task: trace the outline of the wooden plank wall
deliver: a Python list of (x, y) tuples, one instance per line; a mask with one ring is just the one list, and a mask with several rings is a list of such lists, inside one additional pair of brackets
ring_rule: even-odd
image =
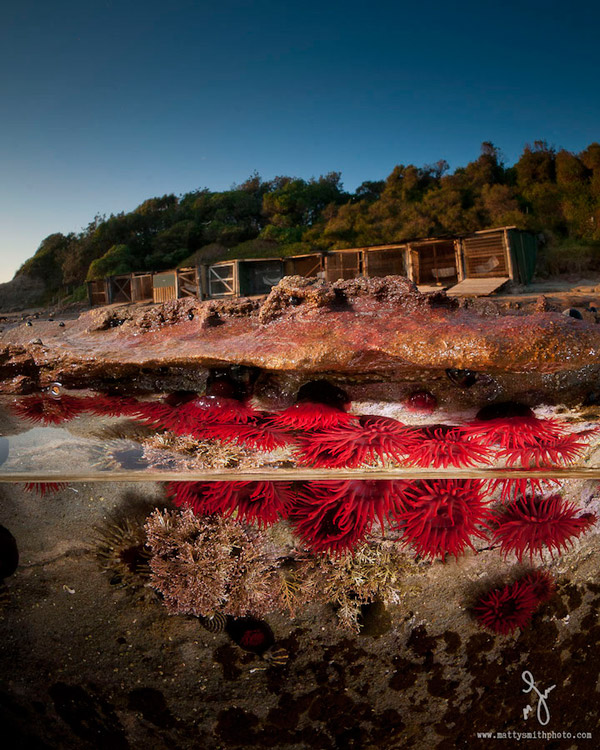
[(166, 287), (162, 287), (154, 288), (153, 293), (153, 302), (165, 302), (177, 298), (176, 287), (174, 286), (170, 286)]

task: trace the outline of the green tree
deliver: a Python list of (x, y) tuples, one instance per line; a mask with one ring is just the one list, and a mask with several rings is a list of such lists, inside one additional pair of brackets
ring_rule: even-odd
[(89, 281), (103, 278), (107, 276), (123, 274), (138, 270), (136, 267), (136, 256), (127, 245), (113, 245), (101, 258), (97, 259), (90, 264), (86, 280)]
[(25, 262), (16, 272), (16, 276), (25, 275), (36, 277), (45, 282), (47, 289), (54, 289), (60, 287), (63, 283), (63, 274), (62, 267), (63, 263), (68, 256), (75, 239), (75, 234), (64, 235), (60, 233), (54, 233), (45, 238), (41, 243), (34, 256)]

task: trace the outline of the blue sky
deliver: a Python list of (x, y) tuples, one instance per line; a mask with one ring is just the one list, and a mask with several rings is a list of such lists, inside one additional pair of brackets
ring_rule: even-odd
[(477, 157), (481, 141), (491, 140), (513, 164), (527, 142), (540, 139), (575, 152), (600, 139), (600, 63), (597, 47), (600, 7), (588, 2), (420, 2), (287, 2), (228, 0), (212, 3), (188, 0), (92, 0), (88, 2), (15, 0), (3, 10), (0, 42), (0, 281), (8, 280), (48, 233), (79, 231), (96, 215), (131, 210), (148, 197), (206, 187), (220, 191), (258, 171), (266, 180), (282, 173), (306, 178), (340, 170), (345, 188), (352, 191), (364, 180), (385, 178), (397, 163), (423, 165), (445, 158), (454, 169)]

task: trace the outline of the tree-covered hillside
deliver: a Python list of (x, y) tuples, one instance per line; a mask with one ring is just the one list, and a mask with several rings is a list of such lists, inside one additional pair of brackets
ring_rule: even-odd
[(553, 272), (572, 269), (574, 261), (588, 267), (600, 257), (600, 143), (594, 143), (578, 154), (552, 148), (543, 140), (526, 147), (515, 165), (507, 168), (493, 143), (482, 144), (480, 157), (450, 174), (445, 160), (424, 167), (397, 165), (386, 180), (365, 182), (353, 193), (344, 192), (340, 173), (335, 172), (310, 180), (281, 176), (264, 182), (258, 174), (224, 192), (203, 189), (178, 196), (170, 195), (148, 199), (133, 211), (108, 217), (98, 216), (79, 234), (53, 234), (43, 240), (36, 253), (16, 273), (44, 280), (48, 294), (79, 286), (86, 280), (129, 271), (160, 270), (190, 263), (244, 257), (262, 257), (401, 241), (412, 238), (466, 233), (495, 226), (512, 225), (544, 233), (547, 240), (547, 263)]

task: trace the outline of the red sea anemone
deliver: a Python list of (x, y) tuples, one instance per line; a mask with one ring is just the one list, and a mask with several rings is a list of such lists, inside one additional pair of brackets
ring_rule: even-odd
[(274, 634), (266, 622), (257, 619), (252, 617), (237, 617), (239, 618), (228, 617), (225, 627), (225, 631), (234, 642), (242, 649), (262, 656), (275, 642)]
[(419, 556), (432, 559), (438, 556), (442, 558), (448, 553), (456, 557), (465, 551), (467, 547), (474, 548), (470, 537), (485, 538), (485, 533), (477, 527), (486, 526), (491, 517), (483, 497), (483, 486), (480, 480), (454, 480), (419, 481), (405, 494), (405, 508), (395, 514), (404, 535), (405, 542), (411, 544)]
[(543, 494), (545, 487), (549, 487), (556, 486), (560, 484), (557, 479), (524, 477), (526, 478), (497, 479), (489, 480), (487, 490), (490, 495), (494, 493), (498, 487), (501, 489), (500, 499), (502, 503), (506, 503), (510, 501), (514, 501), (529, 494)]
[(205, 485), (205, 499), (208, 504), (221, 507), (224, 515), (230, 515), (236, 511), (238, 519), (251, 524), (255, 523), (261, 526), (267, 526), (287, 517), (294, 499), (290, 483), (282, 482), (268, 482), (234, 481), (232, 482), (212, 482)]
[(493, 541), (500, 544), (501, 551), (506, 555), (511, 552), (515, 553), (520, 562), (526, 553), (532, 559), (534, 554), (542, 554), (543, 548), (548, 548), (553, 557), (554, 552), (559, 554), (571, 544), (573, 539), (578, 537), (590, 528), (596, 521), (596, 517), (591, 512), (578, 517), (574, 504), (568, 503), (558, 494), (547, 497), (525, 497), (504, 508), (496, 517)]
[(38, 394), (18, 400), (11, 407), (13, 412), (18, 416), (26, 421), (48, 425), (56, 425), (75, 417), (87, 410), (87, 399), (64, 395), (57, 397), (45, 394)]
[(214, 495), (208, 497), (208, 492), (211, 486), (209, 482), (192, 482), (183, 481), (179, 482), (171, 482), (166, 484), (166, 493), (178, 507), (190, 507), (196, 515), (211, 515), (217, 513), (223, 513), (226, 509), (222, 498), (215, 498)]
[(520, 579), (525, 583), (529, 583), (532, 585), (535, 596), (539, 603), (547, 602), (551, 598), (555, 591), (555, 581), (549, 572), (540, 570), (535, 570)]
[(166, 429), (171, 431), (175, 431), (181, 426), (181, 418), (179, 417), (177, 409), (169, 404), (164, 400), (158, 401), (147, 401), (139, 402), (133, 414), (135, 419), (155, 428)]
[(190, 425), (193, 429), (197, 427), (201, 429), (203, 424), (220, 423), (245, 423), (259, 416), (259, 412), (247, 403), (236, 399), (222, 396), (205, 395), (189, 401), (178, 409), (183, 421)]
[(144, 404), (139, 402), (134, 397), (127, 397), (119, 395), (97, 394), (85, 398), (86, 411), (96, 415), (112, 417), (125, 416), (134, 416)]
[(353, 424), (342, 425), (325, 430), (319, 430), (299, 438), (302, 452), (302, 462), (319, 468), (356, 467), (379, 460), (392, 459), (400, 463), (414, 444), (413, 431), (394, 419), (376, 416), (362, 416)]
[(307, 483), (296, 499), (291, 514), (294, 529), (308, 546), (318, 553), (326, 552), (341, 554), (351, 550), (361, 541), (370, 530), (376, 518), (382, 525), (389, 513), (400, 512), (403, 505), (407, 482), (401, 480), (393, 481), (320, 481)]
[(474, 613), (479, 622), (485, 627), (494, 632), (504, 635), (513, 633), (518, 627), (522, 629), (528, 625), (531, 617), (543, 598), (540, 598), (540, 585), (528, 575), (508, 585), (494, 589), (480, 597), (474, 608)]
[(29, 483), (25, 483), (24, 487), (25, 491), (37, 493), (41, 498), (48, 494), (54, 494), (67, 488), (69, 484), (62, 482), (31, 482)]
[(256, 420), (243, 424), (217, 424), (217, 423), (205, 425), (202, 430), (205, 437), (219, 440), (223, 442), (235, 442), (246, 447), (257, 450), (270, 452), (278, 448), (282, 448), (294, 441), (294, 436), (273, 424), (266, 413)]
[(578, 435), (574, 433), (550, 439), (539, 440), (523, 447), (506, 448), (500, 451), (498, 455), (500, 459), (505, 459), (507, 467), (513, 467), (519, 465), (525, 468), (549, 468), (562, 465), (570, 465), (582, 457), (586, 444), (578, 440)]
[(293, 429), (304, 430), (324, 428), (349, 424), (357, 418), (335, 407), (325, 404), (307, 401), (295, 404), (269, 418), (274, 427), (282, 429)]
[(265, 526), (270, 525), (287, 516), (293, 501), (290, 483), (275, 482), (229, 481), (231, 482), (172, 482), (167, 485), (167, 494), (171, 496), (176, 505), (191, 508), (196, 515), (208, 515), (217, 514), (228, 516), (236, 511), (240, 520)]
[(409, 395), (405, 400), (403, 404), (408, 411), (430, 414), (437, 408), (437, 400), (434, 395), (427, 391), (418, 391)]
[(573, 464), (581, 456), (586, 446), (581, 440), (597, 430), (588, 430), (577, 433), (569, 433), (566, 425), (554, 419), (539, 419), (527, 405), (510, 402), (503, 402), (485, 407), (478, 413), (476, 421), (462, 426), (465, 434), (488, 446), (496, 445), (500, 447), (498, 457), (506, 461), (506, 465), (511, 467), (518, 465), (525, 467), (548, 467)]
[(565, 425), (554, 419), (538, 419), (531, 408), (522, 404), (511, 402), (502, 402), (485, 406), (478, 413), (475, 421), (463, 425), (462, 429), (466, 435), (489, 447), (496, 445), (506, 450), (520, 449), (538, 445), (540, 441), (551, 441), (561, 437), (566, 433)]
[(309, 430), (333, 427), (344, 424), (348, 424), (357, 418), (347, 413), (351, 403), (347, 393), (343, 390), (325, 380), (306, 382), (298, 391), (296, 403), (279, 413), (272, 416), (271, 421), (277, 428), (288, 429)]
[(175, 406), (166, 400), (158, 402), (148, 402), (140, 404), (138, 412), (140, 419), (153, 426), (168, 430), (179, 435), (189, 434), (200, 439), (210, 436), (204, 433), (204, 428), (211, 425), (229, 423), (244, 424), (258, 417), (260, 413), (246, 403), (233, 398), (209, 395), (195, 397)]
[(414, 444), (408, 454), (408, 463), (425, 468), (431, 467), (438, 468), (474, 466), (478, 463), (490, 463), (489, 459), (490, 449), (479, 444), (474, 439), (468, 440), (461, 428), (447, 425), (432, 425), (413, 431)]

